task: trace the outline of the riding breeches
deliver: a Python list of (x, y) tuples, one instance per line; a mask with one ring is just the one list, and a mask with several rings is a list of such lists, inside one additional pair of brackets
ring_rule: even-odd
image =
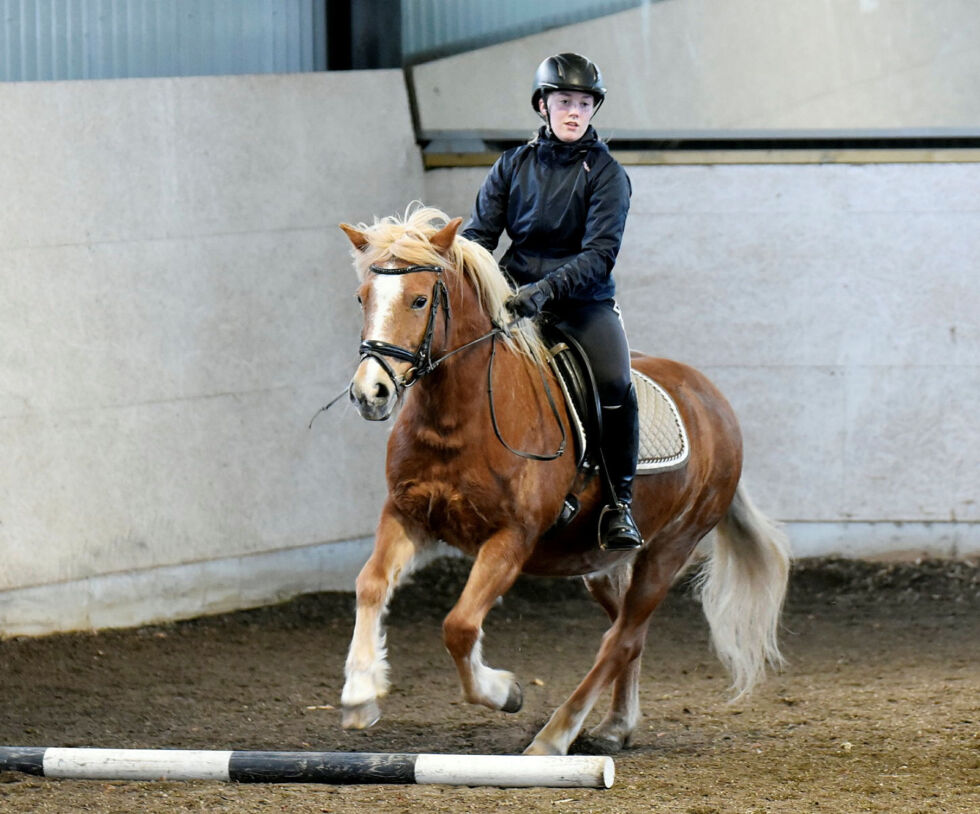
[(563, 304), (547, 310), (558, 327), (581, 345), (591, 365), (601, 406), (615, 409), (625, 403), (631, 386), (629, 347), (618, 305), (611, 299), (596, 302), (576, 303), (572, 306)]

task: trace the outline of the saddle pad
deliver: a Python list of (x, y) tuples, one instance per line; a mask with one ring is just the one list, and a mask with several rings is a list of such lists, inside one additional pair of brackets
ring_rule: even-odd
[[(631, 375), (637, 397), (639, 425), (639, 446), (637, 474), (645, 474), (671, 470), (683, 466), (689, 457), (689, 443), (687, 433), (675, 403), (663, 388), (648, 376), (633, 369)], [(577, 463), (582, 466), (586, 453), (586, 427), (562, 371), (556, 366), (553, 357), (552, 362), (566, 401), (579, 455)]]
[(637, 473), (642, 474), (675, 469), (686, 463), (689, 455), (689, 442), (686, 430), (675, 403), (663, 388), (645, 374), (632, 370), (632, 380), (636, 391), (639, 413), (639, 432), (640, 440)]

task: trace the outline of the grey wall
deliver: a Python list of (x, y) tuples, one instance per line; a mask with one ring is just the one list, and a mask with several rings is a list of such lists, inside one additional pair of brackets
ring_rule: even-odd
[(705, 0), (661, 0), (632, 10), (416, 67), (422, 128), (427, 131), (472, 129), (522, 132), (532, 126), (527, 123), (531, 81), (539, 60), (554, 52), (577, 51), (591, 56), (601, 66), (610, 95), (599, 117), (608, 134), (713, 130), (800, 129), (888, 129), (979, 128), (980, 94), (976, 93), (980, 64), (980, 7), (972, 0)]
[[(795, 555), (963, 556), (980, 553), (980, 430), (974, 417), (980, 390), (980, 164), (628, 167), (635, 192), (616, 275), (632, 347), (694, 364), (713, 378), (736, 407), (746, 440), (746, 480), (760, 507), (789, 524)], [(425, 185), (429, 201), (466, 215), (485, 169), (456, 169), (428, 172)]]
[[(465, 216), (486, 168), (423, 172), (400, 71), (0, 85), (0, 418), (0, 634), (131, 624), (251, 605), (309, 589), (348, 589), (366, 553), (383, 493), (382, 462), (387, 425), (365, 424), (343, 406), (306, 429), (312, 412), (344, 386), (355, 361), (358, 329), (347, 243), (335, 225), (402, 211), (414, 197)], [(691, 362), (711, 374), (737, 407), (746, 437), (747, 477), (760, 506), (789, 524), (796, 553), (964, 555), (980, 553), (980, 431), (973, 417), (980, 388), (980, 307), (975, 260), (980, 254), (980, 163), (855, 165), (632, 166), (633, 208), (617, 272), (631, 340), (639, 348)], [(476, 81), (576, 43), (577, 30), (527, 40), (520, 52), (485, 50), (477, 61), (451, 63)], [(531, 130), (524, 66), (513, 106), (498, 105), (495, 120)], [(845, 6), (837, 0), (821, 8), (872, 15), (886, 10), (870, 0)], [(942, 21), (957, 7), (970, 31), (969, 12), (947, 0), (934, 7)], [(480, 104), (457, 97), (458, 128)], [(429, 100), (422, 121), (445, 116), (441, 102)], [(667, 0), (649, 7), (679, 13), (686, 4)], [(612, 97), (597, 124), (615, 124)], [(645, 19), (626, 16), (621, 38)]]
[[(347, 588), (365, 547), (346, 542), (371, 533), (380, 499), (384, 430), (337, 412), (306, 430), (312, 413), (346, 383), (356, 359), (357, 320), (347, 240), (335, 225), (401, 210), (422, 192), (422, 174), (400, 71), (285, 76), (0, 84), (0, 186), (5, 202), (0, 223), (0, 632), (85, 627), (224, 609), (316, 587)], [(382, 99), (387, 126), (379, 127), (370, 99)]]

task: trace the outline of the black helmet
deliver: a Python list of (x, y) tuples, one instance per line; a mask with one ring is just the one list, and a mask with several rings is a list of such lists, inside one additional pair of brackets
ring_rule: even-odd
[(538, 113), (538, 102), (544, 92), (554, 90), (562, 90), (583, 92), (591, 94), (595, 101), (595, 110), (601, 105), (606, 93), (601, 74), (597, 66), (590, 59), (575, 53), (563, 53), (546, 58), (538, 67), (535, 75), (531, 103), (534, 110)]

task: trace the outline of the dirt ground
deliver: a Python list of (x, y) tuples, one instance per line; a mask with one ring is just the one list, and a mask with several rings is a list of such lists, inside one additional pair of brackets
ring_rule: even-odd
[[(644, 661), (642, 703), (645, 716), (632, 747), (616, 756), (616, 783), (611, 790), (377, 786), (244, 785), (209, 782), (64, 781), (0, 773), (0, 812), (318, 812), (399, 811), (646, 812), (709, 814), (722, 812), (980, 812), (980, 566), (968, 563), (873, 564), (842, 561), (806, 561), (795, 564), (782, 638), (790, 666), (741, 703), (726, 704), (727, 680), (708, 648), (706, 622), (686, 587), (679, 585), (656, 615)], [(351, 594), (322, 594), (263, 609), (137, 630), (0, 640), (0, 743), (7, 745), (492, 753), (518, 753), (589, 668), (606, 619), (577, 583), (522, 580), (488, 621), (485, 651), (491, 664), (516, 671), (525, 687), (525, 709), (512, 716), (462, 704), (453, 667), (440, 642), (440, 621), (462, 583), (464, 562), (443, 559), (429, 567), (397, 595), (388, 622), (393, 685), (378, 726), (366, 732), (343, 732), (336, 708), (354, 611)]]

